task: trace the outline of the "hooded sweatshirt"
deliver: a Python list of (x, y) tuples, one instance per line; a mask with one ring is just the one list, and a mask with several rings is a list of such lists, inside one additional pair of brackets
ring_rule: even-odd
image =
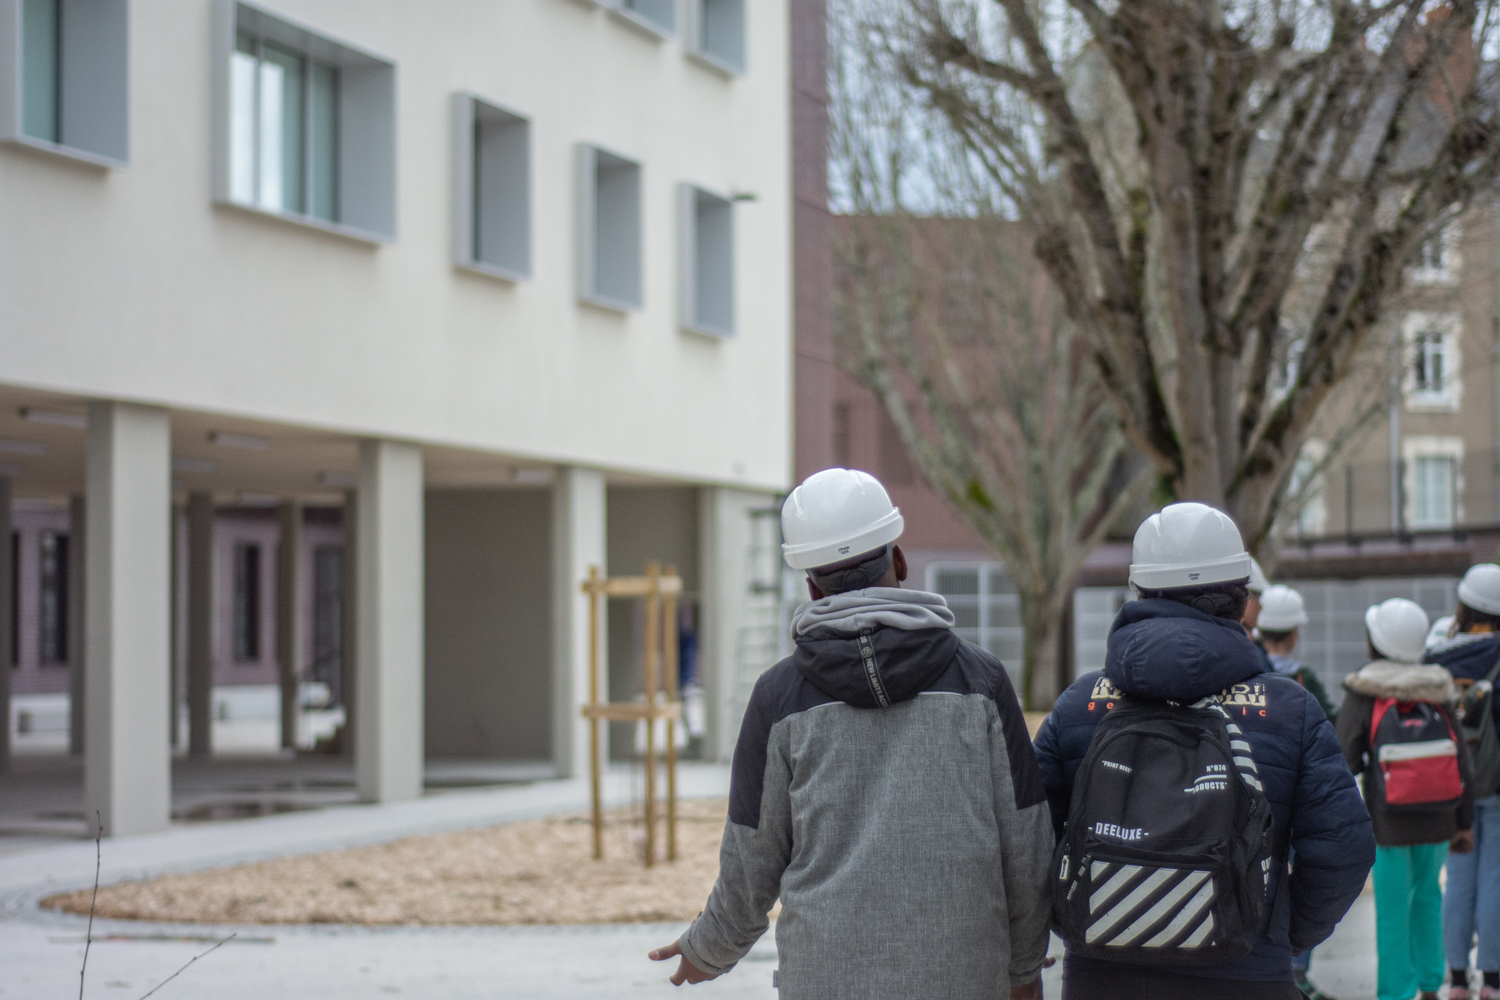
[[(1290, 981), (1290, 956), (1324, 940), (1360, 893), (1376, 853), (1369, 818), (1328, 721), (1312, 694), (1288, 677), (1264, 670), (1261, 655), (1238, 623), (1210, 616), (1177, 602), (1161, 598), (1126, 603), (1111, 628), (1104, 671), (1084, 674), (1063, 694), (1037, 736), (1037, 755), (1059, 837), (1067, 820), (1075, 775), (1087, 752), (1096, 726), (1123, 695), (1146, 701), (1188, 703), (1216, 694), (1249, 743), (1272, 810), (1279, 862), (1273, 861), (1263, 924), (1253, 950), (1246, 956), (1209, 966), (1159, 972), (1173, 982), (1196, 977), (1248, 981)], [(1118, 965), (1069, 955), (1068, 967), (1102, 970)], [(1285, 861), (1287, 846), (1296, 852), (1296, 865), (1289, 875)]]
[(1466, 741), (1458, 738), (1460, 774), (1465, 788), (1463, 800), (1457, 807), (1435, 812), (1391, 812), (1373, 791), (1368, 758), (1373, 708), (1376, 698), (1391, 698), (1405, 702), (1428, 701), (1437, 703), (1457, 735), (1458, 727), (1455, 715), (1456, 688), (1448, 671), (1440, 666), (1399, 663), (1383, 659), (1374, 661), (1344, 679), (1346, 695), (1337, 720), (1337, 736), (1350, 770), (1357, 775), (1363, 774), (1365, 801), (1370, 812), (1377, 844), (1387, 847), (1448, 842), (1457, 831), (1473, 827), (1472, 765)]
[(948, 998), (990, 1000), (1036, 978), (1046, 953), (1050, 907), (1045, 887), (1053, 845), (1043, 790), (1022, 714), (1005, 670), (994, 657), (953, 633), (953, 615), (940, 595), (872, 587), (823, 599), (798, 608), (793, 623), (796, 652), (763, 674), (752, 693), (735, 750), (719, 877), (703, 911), (679, 940), (685, 957), (701, 970), (722, 974), (738, 962), (768, 927), (767, 914), (779, 897), (783, 906), (776, 928), (780, 1000)]

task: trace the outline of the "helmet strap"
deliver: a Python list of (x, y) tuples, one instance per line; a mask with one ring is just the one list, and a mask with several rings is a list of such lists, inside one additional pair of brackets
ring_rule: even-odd
[(809, 571), (808, 576), (815, 586), (826, 595), (830, 595), (869, 588), (881, 579), (893, 564), (893, 545), (888, 545), (868, 560), (845, 567), (825, 568)]

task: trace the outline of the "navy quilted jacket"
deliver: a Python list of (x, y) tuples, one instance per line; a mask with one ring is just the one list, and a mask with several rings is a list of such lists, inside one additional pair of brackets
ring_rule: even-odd
[[(1290, 955), (1324, 941), (1359, 894), (1376, 855), (1371, 822), (1328, 719), (1313, 696), (1291, 678), (1266, 672), (1254, 645), (1237, 623), (1209, 616), (1172, 600), (1154, 599), (1126, 603), (1110, 630), (1105, 671), (1084, 674), (1062, 695), (1037, 736), (1035, 746), (1055, 828), (1060, 838), (1071, 801), (1074, 777), (1088, 748), (1095, 727), (1123, 693), (1145, 700), (1190, 702), (1220, 692), (1227, 710), (1246, 734), (1273, 812), (1280, 855), (1288, 844), (1295, 853), (1295, 869), (1289, 877), (1284, 863), (1273, 871), (1268, 899), (1273, 901), (1257, 944), (1249, 955), (1217, 965), (1179, 970), (1197, 976), (1248, 981), (1290, 980)], [(1111, 963), (1069, 956), (1068, 967), (1111, 967)]]

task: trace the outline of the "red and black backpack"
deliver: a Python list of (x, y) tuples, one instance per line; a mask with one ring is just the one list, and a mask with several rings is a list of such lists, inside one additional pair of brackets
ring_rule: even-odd
[(1446, 712), (1436, 703), (1425, 701), (1399, 701), (1393, 698), (1377, 698), (1374, 703), (1371, 721), (1370, 758), (1374, 794), (1393, 812), (1436, 812), (1456, 807), (1462, 799), (1464, 789), (1458, 762), (1458, 737)]

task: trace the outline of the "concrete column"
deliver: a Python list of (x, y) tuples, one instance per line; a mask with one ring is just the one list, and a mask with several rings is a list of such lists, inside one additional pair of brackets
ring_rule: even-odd
[(189, 497), (187, 508), (188, 557), (187, 580), (187, 658), (186, 680), (189, 726), (189, 754), (196, 757), (209, 756), (212, 752), (213, 632), (214, 604), (214, 503), (212, 493), (195, 491)]
[(369, 803), (416, 799), (422, 792), (424, 752), (424, 499), (422, 451), (418, 445), (382, 440), (365, 440), (360, 443), (358, 483), (359, 503), (356, 535), (357, 599), (356, 698), (359, 722), (355, 746), (356, 781), (360, 799)]
[(281, 698), (281, 747), (293, 750), (297, 744), (299, 711), (298, 696), (303, 670), (300, 636), (300, 614), (302, 603), (300, 565), (302, 538), (302, 504), (296, 500), (285, 500), (279, 508), (279, 541), (277, 553), (277, 585), (276, 650)]
[(172, 503), (169, 526), (170, 538), (170, 586), (169, 591), (170, 613), (170, 639), (168, 721), (169, 744), (174, 750), (180, 745), (180, 704), (182, 699), (181, 680), (182, 653), (181, 632), (181, 597), (183, 590), (181, 522), (182, 514), (177, 505)]
[(698, 653), (699, 678), (704, 690), (706, 706), (704, 759), (729, 761), (733, 754), (744, 709), (736, 653), (742, 616), (749, 597), (750, 569), (748, 561), (751, 542), (751, 510), (772, 505), (773, 499), (767, 495), (717, 487), (705, 487), (700, 490), (700, 611)]
[(69, 723), (69, 753), (82, 756), (86, 748), (85, 684), (86, 608), (85, 594), (86, 572), (86, 504), (83, 496), (73, 496), (70, 501), (69, 547), (67, 606), (70, 714)]
[(12, 613), (15, 596), (12, 591), (12, 565), (16, 555), (13, 550), (12, 527), (13, 486), (10, 476), (0, 474), (0, 716), (4, 729), (0, 743), (0, 775), (10, 771), (11, 743), (11, 681), (13, 670), (11, 654), (14, 644), (15, 621)]
[(343, 706), (345, 719), (342, 732), (342, 754), (352, 759), (354, 754), (356, 726), (355, 709), (356, 674), (356, 651), (358, 635), (357, 574), (357, 537), (358, 499), (356, 490), (348, 490), (345, 495), (343, 518), (344, 543), (342, 573), (341, 618), (341, 659), (339, 673), (339, 700)]
[[(553, 540), (553, 756), (559, 777), (587, 776), (589, 765), (589, 738), (580, 711), (589, 698), (589, 641), (588, 600), (579, 587), (593, 565), (606, 574), (606, 486), (602, 471), (572, 467), (558, 467), (554, 486), (551, 525)], [(601, 612), (600, 656), (608, 648)]]
[(90, 403), (87, 436), (87, 672), (86, 715), (88, 735), (84, 771), (86, 817), (92, 820), (97, 810), (107, 835), (116, 836), (164, 830), (168, 825), (170, 808), (170, 754), (166, 731), (169, 643), (170, 418), (165, 409), (112, 402)]

